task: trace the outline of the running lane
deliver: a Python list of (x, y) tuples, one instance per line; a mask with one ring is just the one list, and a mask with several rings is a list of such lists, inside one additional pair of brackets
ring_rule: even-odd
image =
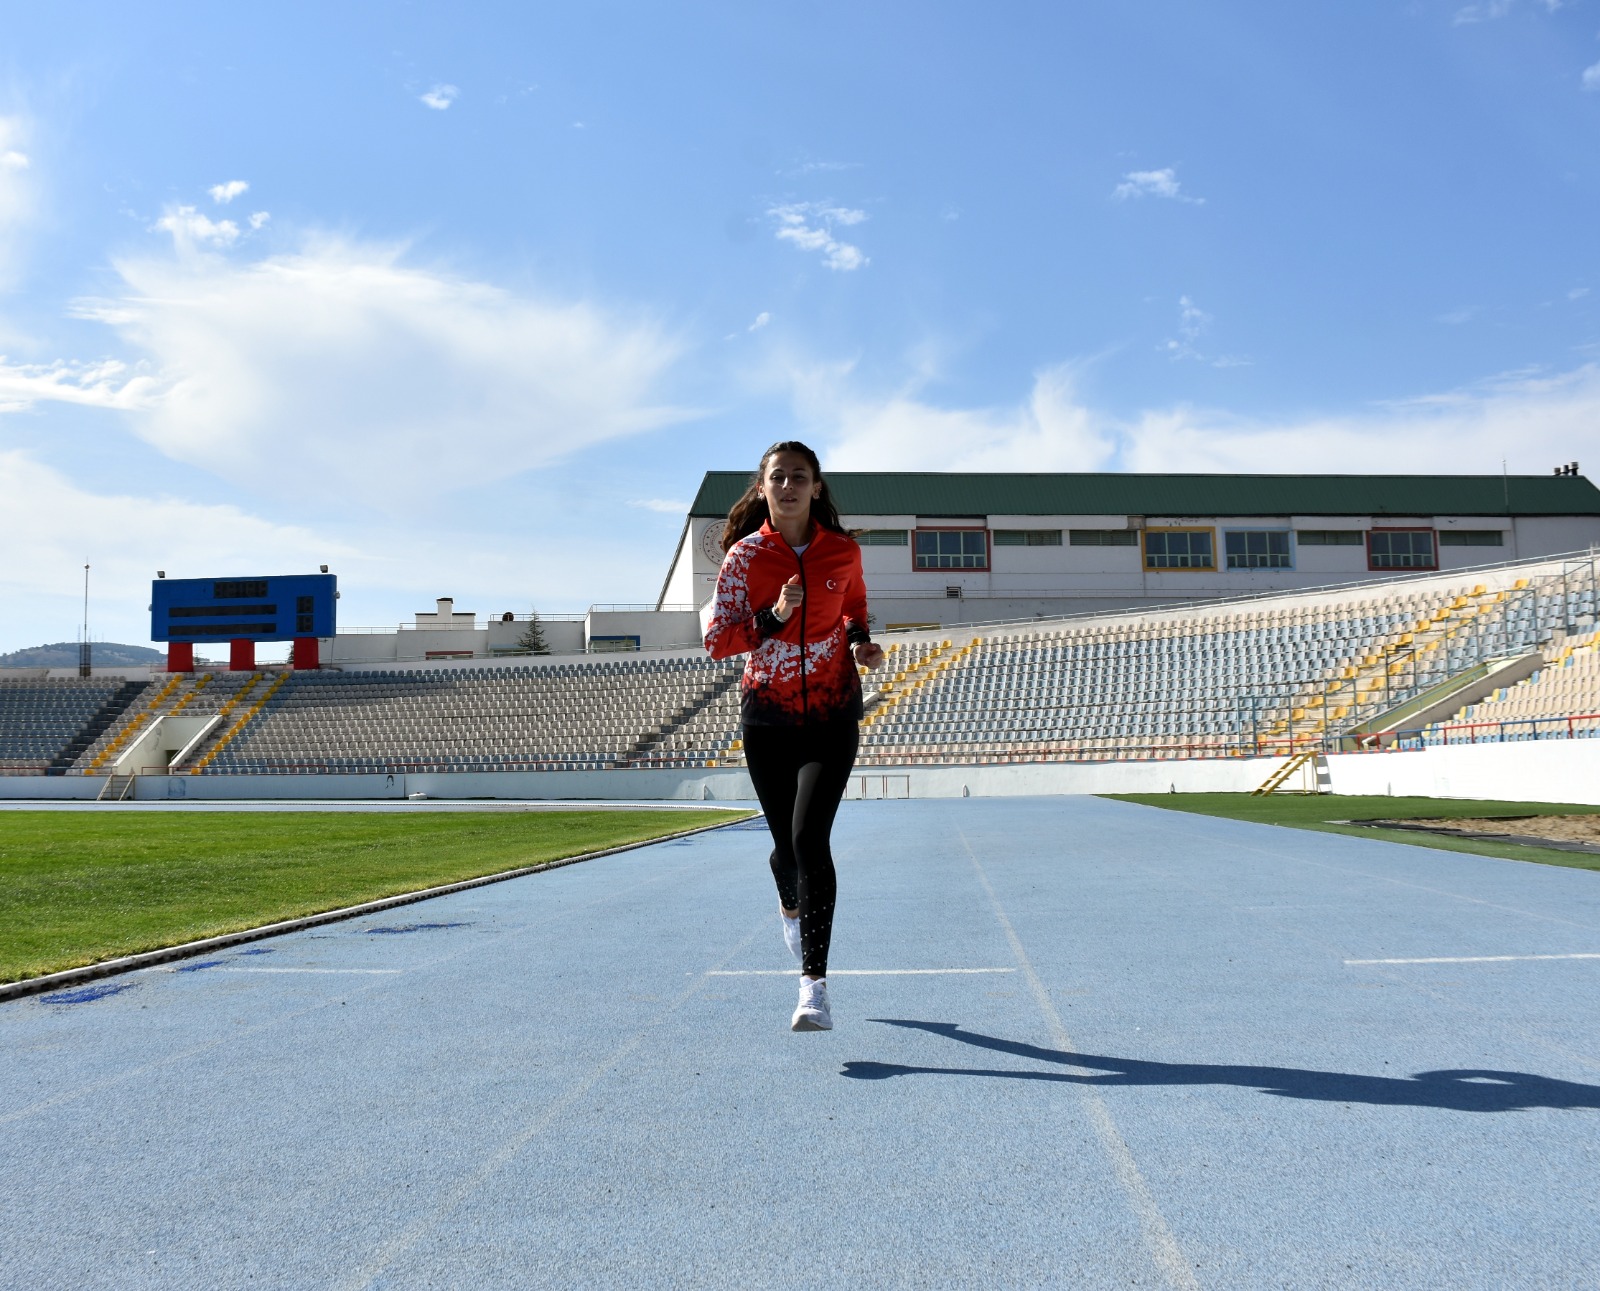
[(841, 888), (830, 985), (837, 1030), (800, 1036), (786, 1031), (794, 998), (760, 833), (743, 827), (702, 835), (0, 1008), (1, 1285), (8, 1287), (839, 1286), (1439, 1287), (1568, 1286), (1592, 1283), (1600, 1136), (1600, 959), (1532, 957), (1600, 954), (1600, 875), (1168, 813), (1097, 799), (845, 803), (836, 834)]

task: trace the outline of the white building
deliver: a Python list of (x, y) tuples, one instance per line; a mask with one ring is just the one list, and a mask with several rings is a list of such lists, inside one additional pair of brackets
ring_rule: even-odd
[[(861, 543), (873, 617), (878, 628), (988, 621), (1098, 611), (1357, 581), (1395, 573), (1463, 568), (1600, 547), (1600, 491), (1582, 475), (1492, 476), (841, 473), (826, 477), (842, 518)], [(702, 607), (711, 596), (722, 555), (720, 540), (724, 517), (751, 479), (745, 472), (708, 472), (691, 507), (657, 605)]]
[[(453, 662), (501, 658), (525, 658), (529, 652), (524, 642), (532, 615), (507, 612), (481, 617), (474, 611), (456, 611), (453, 598), (437, 598), (435, 611), (415, 613), (412, 623), (380, 628), (342, 627), (336, 637), (322, 643), (322, 662), (340, 668), (427, 664), (444, 666)], [(699, 616), (688, 607), (674, 610), (653, 606), (595, 605), (585, 614), (540, 615), (540, 628), (549, 656), (570, 656), (614, 652), (700, 648)]]

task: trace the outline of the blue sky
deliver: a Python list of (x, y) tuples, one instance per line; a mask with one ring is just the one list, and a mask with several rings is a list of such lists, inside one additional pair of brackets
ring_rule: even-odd
[(1417, 0), (1413, 3), (969, 4), (197, 5), (0, 3), (0, 650), (74, 636), (83, 563), (94, 564), (93, 635), (143, 642), (150, 576), (304, 572), (326, 562), (340, 574), (344, 624), (392, 624), (446, 593), (479, 613), (654, 601), (695, 484), (706, 469), (744, 469), (776, 438), (806, 437), (835, 469), (1499, 471), (1539, 472), (1600, 450), (1600, 0)]

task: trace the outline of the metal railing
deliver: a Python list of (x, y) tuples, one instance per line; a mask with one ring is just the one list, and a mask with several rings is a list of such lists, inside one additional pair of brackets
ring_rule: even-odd
[(1516, 718), (1425, 727), (1415, 730), (1395, 732), (1396, 743), (1404, 743), (1412, 747), (1430, 747), (1556, 739), (1600, 738), (1600, 712), (1540, 718)]

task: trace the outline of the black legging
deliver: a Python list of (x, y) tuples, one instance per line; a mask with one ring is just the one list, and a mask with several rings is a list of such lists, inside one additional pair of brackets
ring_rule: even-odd
[(837, 883), (829, 844), (832, 824), (855, 760), (859, 737), (857, 722), (849, 721), (813, 726), (745, 726), (742, 733), (748, 769), (775, 844), (769, 861), (783, 908), (800, 911), (803, 974), (817, 979), (826, 975)]

